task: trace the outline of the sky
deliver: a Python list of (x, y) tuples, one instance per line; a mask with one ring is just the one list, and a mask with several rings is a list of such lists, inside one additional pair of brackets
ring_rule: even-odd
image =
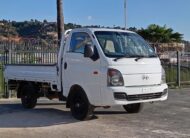
[[(174, 31), (184, 34), (184, 39), (190, 41), (190, 0), (127, 0), (127, 27), (131, 27), (144, 28), (151, 24), (165, 25), (174, 29)], [(113, 26), (119, 26), (124, 27), (124, 0), (63, 0), (64, 6), (64, 11), (65, 23), (70, 23), (68, 22), (84, 25), (90, 25)], [(35, 19), (42, 20), (46, 19), (49, 21), (56, 21), (56, 0), (0, 0), (0, 20), (2, 19), (20, 21)]]

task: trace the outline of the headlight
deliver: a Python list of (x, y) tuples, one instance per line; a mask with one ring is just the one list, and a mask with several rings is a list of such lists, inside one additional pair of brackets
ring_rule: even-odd
[(167, 83), (166, 82), (166, 76), (165, 71), (162, 66), (162, 73), (161, 80), (161, 84)]
[(121, 72), (115, 69), (108, 69), (107, 77), (108, 76), (107, 78), (108, 86), (124, 86), (124, 83), (122, 75), (123, 74), (119, 73)]

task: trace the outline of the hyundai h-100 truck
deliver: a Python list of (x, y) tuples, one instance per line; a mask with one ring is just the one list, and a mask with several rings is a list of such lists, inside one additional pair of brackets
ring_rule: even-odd
[(59, 52), (57, 65), (31, 65), (33, 64), (21, 65), (9, 64), (5, 65), (4, 72), (5, 79), (9, 86), (16, 86), (9, 89), (16, 89), (18, 99), (21, 98), (22, 105), (26, 108), (34, 108), (37, 103), (37, 99), (44, 96), (50, 99), (57, 98), (66, 101), (66, 107), (71, 109), (71, 112), (74, 117), (79, 120), (86, 120), (92, 118), (94, 109), (98, 107), (110, 107), (116, 105), (122, 105), (127, 113), (138, 113), (141, 109), (143, 103), (161, 101), (167, 100), (168, 94), (168, 87), (165, 80), (165, 72), (161, 65), (160, 60), (155, 51), (141, 36), (133, 32), (123, 30), (109, 29), (80, 28), (71, 30), (67, 37), (63, 36)]

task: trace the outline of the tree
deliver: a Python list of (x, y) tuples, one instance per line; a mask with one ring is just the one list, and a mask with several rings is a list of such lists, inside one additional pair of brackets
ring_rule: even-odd
[(130, 31), (137, 32), (139, 30), (135, 27), (130, 27), (128, 30)]
[(64, 31), (64, 23), (63, 8), (63, 0), (57, 0), (57, 24), (58, 38), (59, 43), (61, 40), (62, 35)]
[(146, 29), (143, 29), (143, 28), (137, 31), (143, 38), (150, 42), (155, 43), (166, 43), (177, 42), (181, 42), (183, 37), (183, 35), (177, 32), (174, 32), (172, 28), (167, 28), (167, 26), (166, 25), (162, 26), (157, 25), (153, 24), (149, 25)]

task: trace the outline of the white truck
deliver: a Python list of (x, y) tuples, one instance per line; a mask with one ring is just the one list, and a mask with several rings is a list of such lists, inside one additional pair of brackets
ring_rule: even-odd
[(148, 102), (162, 101), (167, 100), (168, 94), (168, 87), (165, 81), (165, 72), (162, 67), (159, 58), (152, 47), (147, 44), (139, 35), (133, 32), (121, 30), (110, 29), (79, 28), (81, 29), (73, 29), (66, 38), (63, 36), (58, 57), (58, 63), (54, 65), (5, 65), (4, 73), (5, 79), (8, 84), (10, 89), (15, 89), (17, 92), (17, 97), (21, 99), (22, 105), (26, 108), (34, 108), (39, 97), (46, 97), (50, 99), (56, 98), (66, 101), (66, 107), (71, 109), (71, 112), (74, 117), (79, 120), (85, 120), (91, 118), (96, 107), (109, 107), (115, 105), (122, 105), (128, 113), (138, 113), (142, 107), (142, 104)]

